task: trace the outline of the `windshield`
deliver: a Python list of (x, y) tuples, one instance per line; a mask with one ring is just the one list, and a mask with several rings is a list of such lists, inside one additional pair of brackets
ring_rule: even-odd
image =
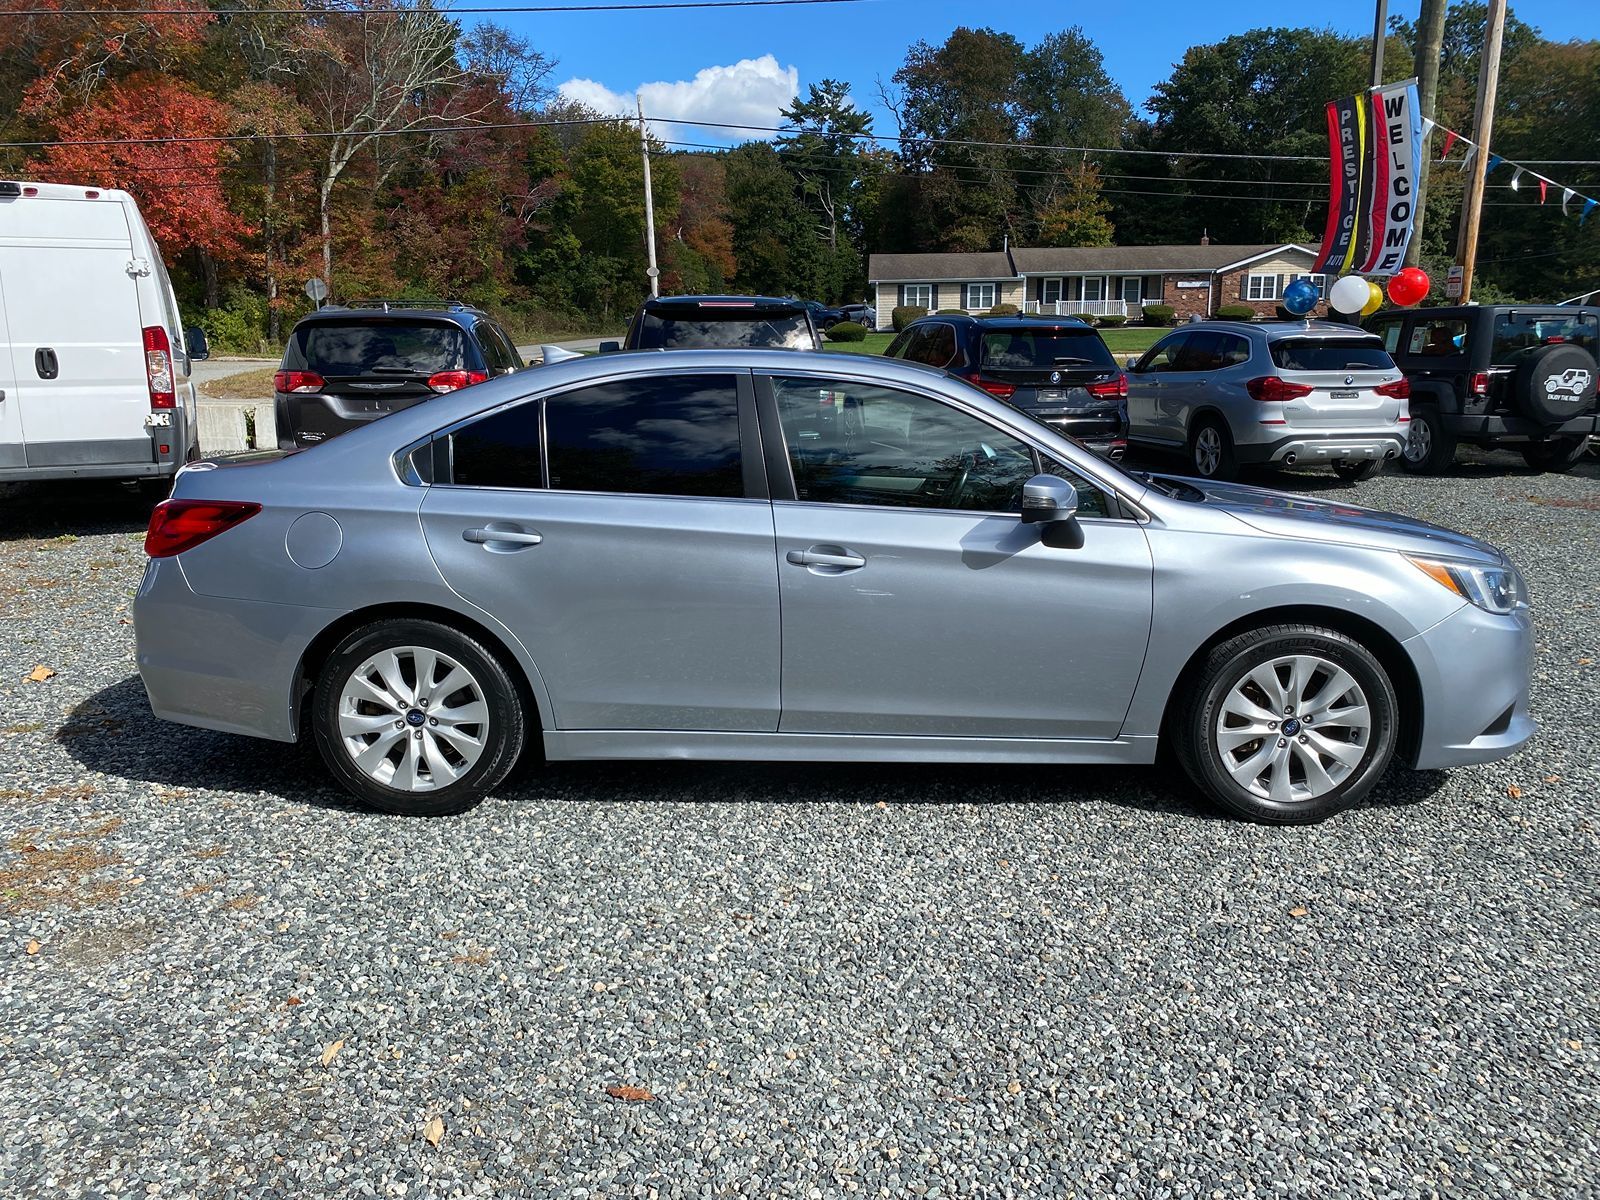
[(350, 321), (318, 321), (305, 324), (295, 332), (285, 355), (284, 369), (307, 370), (328, 377), (384, 373), (431, 375), (439, 372), (464, 369), (464, 340), (461, 330), (453, 324), (435, 322), (354, 320)]
[(646, 312), (640, 322), (637, 349), (768, 348), (807, 350), (816, 348), (810, 325), (804, 312), (782, 311), (767, 313), (736, 309), (720, 313), (698, 309), (681, 312)]
[(1099, 335), (1092, 329), (1079, 329), (1042, 327), (985, 331), (982, 345), (982, 368), (989, 370), (1051, 370), (1062, 367), (1093, 367), (1114, 368), (1115, 362)]
[(1274, 341), (1269, 345), (1273, 362), (1281, 369), (1289, 371), (1313, 371), (1334, 372), (1354, 370), (1391, 371), (1395, 366), (1381, 340), (1374, 338), (1290, 338)]

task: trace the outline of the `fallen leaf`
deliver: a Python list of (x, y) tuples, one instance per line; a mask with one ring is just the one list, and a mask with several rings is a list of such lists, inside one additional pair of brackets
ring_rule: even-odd
[(44, 682), (56, 675), (56, 671), (50, 667), (40, 664), (33, 669), (26, 678), (30, 681), (37, 682)]
[(339, 1054), (344, 1044), (344, 1039), (338, 1039), (328, 1044), (323, 1051), (321, 1057), (321, 1065), (326, 1068)]
[(1506, 793), (1510, 799), (1520, 799), (1522, 794), (1521, 788), (1514, 784), (1509, 784), (1506, 788)]
[(886, 1157), (891, 1161), (897, 1160), (901, 1152), (897, 1146), (891, 1146), (886, 1148), (884, 1152)]
[(1308, 910), (1302, 906), (1297, 906), (1289, 910), (1289, 915), (1293, 917), (1300, 918), (1308, 915)]
[(423, 1128), (423, 1138), (432, 1146), (437, 1147), (442, 1139), (445, 1131), (445, 1126), (442, 1120), (438, 1115), (434, 1115), (426, 1123)]
[(291, 995), (286, 998), (286, 1005), (291, 1006), (297, 1006), (303, 1003), (299, 996)]
[(25, 953), (30, 956), (37, 955), (40, 951), (42, 947), (40, 942), (35, 939), (30, 939), (25, 946)]
[(1558, 775), (1551, 775), (1544, 778), (1544, 782), (1547, 784), (1554, 784), (1562, 782), (1562, 777)]
[(886, 802), (881, 800), (876, 803), (875, 807), (879, 809), (887, 809), (888, 806)]
[(1023, 1090), (1020, 1082), (1013, 1080), (1007, 1086), (1007, 1092), (1011, 1095), (1017, 1095)]
[(603, 982), (595, 982), (592, 989), (596, 994), (603, 993), (607, 990), (607, 985)]
[(1577, 665), (1591, 665), (1594, 660), (1590, 657), (1580, 657), (1577, 661)]
[(1571, 1050), (1581, 1050), (1583, 1047), (1583, 1042), (1579, 1039), (1567, 1039), (1566, 1044)]
[(606, 1089), (606, 1094), (612, 1098), (628, 1102), (646, 1102), (655, 1100), (655, 1096), (647, 1089), (631, 1085), (612, 1085)]

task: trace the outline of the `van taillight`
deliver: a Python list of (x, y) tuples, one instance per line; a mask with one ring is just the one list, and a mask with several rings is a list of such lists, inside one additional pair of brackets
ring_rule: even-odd
[(1471, 395), (1478, 397), (1486, 397), (1489, 393), (1490, 375), (1484, 371), (1471, 375), (1469, 387)]
[(486, 381), (488, 376), (485, 372), (456, 370), (434, 373), (427, 381), (427, 385), (437, 393), (447, 393)]
[(1373, 390), (1379, 395), (1392, 398), (1407, 399), (1410, 394), (1410, 387), (1409, 382), (1405, 377), (1398, 380), (1377, 385)]
[(151, 409), (169, 409), (177, 407), (169, 340), (164, 327), (157, 326), (143, 328), (143, 341)]
[(256, 503), (201, 500), (169, 499), (158, 504), (152, 512), (145, 541), (145, 553), (152, 558), (170, 557), (191, 549), (261, 512), (261, 505)]
[(274, 388), (279, 393), (311, 393), (319, 391), (325, 386), (325, 380), (320, 376), (312, 372), (302, 371), (279, 371), (274, 373)]

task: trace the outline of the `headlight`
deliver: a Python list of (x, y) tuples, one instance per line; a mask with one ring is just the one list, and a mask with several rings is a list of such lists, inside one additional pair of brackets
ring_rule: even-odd
[(1504, 615), (1529, 606), (1529, 598), (1525, 583), (1517, 569), (1509, 564), (1487, 567), (1407, 555), (1408, 561), (1437, 582), (1471, 603), (1489, 612)]

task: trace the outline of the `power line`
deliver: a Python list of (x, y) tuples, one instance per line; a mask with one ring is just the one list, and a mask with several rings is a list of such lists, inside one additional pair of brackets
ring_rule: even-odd
[[(621, 12), (869, 3), (878, 0), (662, 0), (658, 2), (629, 2), (610, 4), (483, 6), (435, 6), (431, 10), (444, 15), (471, 14), (551, 14), (567, 12)], [(321, 18), (333, 16), (412, 15), (425, 10), (389, 7), (385, 8), (313, 9), (280, 7), (224, 9), (142, 8), (0, 9), (0, 16), (186, 16), (195, 17), (281, 15)]]

